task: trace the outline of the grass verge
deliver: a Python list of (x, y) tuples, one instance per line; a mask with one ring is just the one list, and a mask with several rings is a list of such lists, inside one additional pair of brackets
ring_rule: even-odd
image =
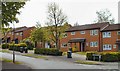
[(82, 55), (86, 55), (86, 52), (75, 52), (78, 54)]
[(6, 49), (2, 49), (1, 51), (0, 49), (0, 52), (6, 53), (10, 53), (10, 51)]
[(39, 58), (43, 59), (48, 60), (46, 57), (33, 54), (23, 54), (23, 56), (26, 56), (35, 58)]
[(81, 64), (94, 65), (102, 65), (98, 62), (94, 62), (86, 61), (77, 60), (77, 61), (74, 62), (80, 64)]
[[(9, 59), (4, 58), (0, 58), (0, 61), (6, 62), (13, 63), (13, 61)], [(15, 64), (22, 64), (22, 62), (16, 61), (15, 60)]]
[(62, 54), (63, 56), (68, 54), (66, 53), (68, 52), (63, 52)]

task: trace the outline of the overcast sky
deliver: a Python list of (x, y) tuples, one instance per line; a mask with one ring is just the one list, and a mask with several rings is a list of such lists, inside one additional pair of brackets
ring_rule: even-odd
[(29, 26), (35, 26), (37, 21), (39, 21), (41, 25), (42, 23), (42, 26), (44, 26), (47, 19), (46, 20), (47, 14), (47, 9), (48, 3), (55, 2), (59, 5), (60, 9), (61, 7), (65, 15), (67, 15), (68, 19), (68, 23), (70, 23), (72, 25), (76, 23), (77, 21), (79, 25), (88, 24), (94, 23), (93, 22), (97, 16), (95, 12), (103, 9), (107, 9), (105, 8), (109, 9), (112, 14), (112, 15), (115, 19), (115, 23), (118, 23), (118, 1), (120, 0), (31, 0), (27, 2), (23, 9), (21, 9), (21, 13), (18, 17), (19, 19), (19, 23), (18, 23), (14, 26), (18, 27), (25, 26), (31, 27)]

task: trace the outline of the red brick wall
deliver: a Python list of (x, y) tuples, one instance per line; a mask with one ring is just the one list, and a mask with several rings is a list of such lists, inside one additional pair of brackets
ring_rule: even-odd
[[(111, 38), (103, 38), (103, 45), (106, 44), (111, 44), (112, 46), (112, 50), (102, 50), (105, 51), (117, 51), (118, 49), (118, 44), (117, 46), (116, 41), (118, 38), (117, 31), (110, 31), (111, 33)], [(116, 45), (116, 48), (113, 48), (113, 45)]]
[[(100, 42), (99, 36), (100, 38), (99, 32), (100, 31), (98, 31), (98, 35), (90, 35), (90, 30), (85, 30), (85, 34), (80, 34), (80, 31), (74, 31), (76, 32), (75, 35), (71, 35), (71, 32), (67, 32), (67, 36), (68, 35), (66, 38), (61, 39), (61, 45), (62, 43), (66, 43), (72, 38), (85, 38), (86, 40), (85, 47), (85, 51), (99, 51), (100, 46), (99, 45), (99, 40)], [(90, 42), (93, 42), (96, 41), (98, 42), (98, 47), (90, 47)], [(64, 51), (65, 51), (69, 48), (67, 47), (62, 48), (61, 46), (61, 50)], [(81, 44), (77, 43), (78, 49), (80, 52), (80, 45)], [(86, 43), (88, 43), (88, 46), (86, 46)], [(72, 48), (74, 45), (75, 44), (72, 44)], [(100, 29), (96, 29), (98, 30)]]

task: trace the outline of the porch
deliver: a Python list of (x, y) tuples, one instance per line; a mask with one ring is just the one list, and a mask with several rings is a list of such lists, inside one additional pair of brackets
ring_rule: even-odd
[(86, 39), (84, 38), (75, 38), (71, 39), (68, 41), (69, 45), (70, 48), (75, 49), (77, 49), (74, 51), (79, 51), (84, 52), (85, 50), (85, 43)]

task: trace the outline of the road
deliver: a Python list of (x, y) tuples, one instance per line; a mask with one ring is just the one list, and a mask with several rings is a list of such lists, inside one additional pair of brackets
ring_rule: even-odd
[[(99, 65), (92, 65), (78, 64), (71, 63), (67, 62), (57, 61), (50, 60), (38, 59), (30, 57), (23, 56), (19, 55), (16, 55), (16, 60), (18, 61), (26, 63), (24, 64), (32, 68), (33, 69), (118, 69), (118, 65), (117, 64), (113, 66), (110, 67), (110, 64), (109, 66)], [(4, 53), (0, 52), (1, 56), (0, 54), (0, 57), (11, 59), (12, 59), (12, 54), (6, 53)]]

